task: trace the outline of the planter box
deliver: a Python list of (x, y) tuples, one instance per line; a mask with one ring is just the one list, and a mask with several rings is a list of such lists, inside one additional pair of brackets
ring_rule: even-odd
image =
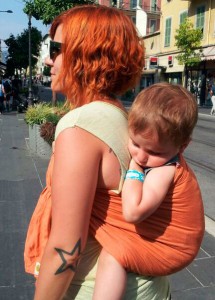
[(50, 158), (52, 152), (52, 148), (51, 147), (40, 135), (40, 125), (34, 124), (36, 125), (30, 126), (29, 127), (29, 146), (33, 153), (43, 158)]

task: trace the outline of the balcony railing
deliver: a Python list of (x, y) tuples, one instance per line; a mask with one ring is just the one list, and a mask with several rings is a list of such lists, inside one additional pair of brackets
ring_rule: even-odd
[[(132, 10), (136, 10), (136, 5), (130, 1), (130, 2), (126, 0), (120, 0), (119, 2), (116, 0), (112, 0), (111, 2), (111, 6), (115, 7), (119, 7), (117, 8), (121, 9), (134, 11)], [(161, 13), (161, 9), (155, 4), (154, 6), (150, 6), (140, 3), (139, 2), (139, 7), (140, 7), (147, 13), (155, 14), (159, 14)]]
[(142, 8), (146, 13), (156, 14), (160, 14), (161, 12), (161, 11), (160, 7), (156, 6), (158, 5), (150, 6), (143, 5)]

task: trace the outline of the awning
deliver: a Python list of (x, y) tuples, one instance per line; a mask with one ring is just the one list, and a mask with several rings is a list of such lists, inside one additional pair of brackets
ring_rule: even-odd
[(155, 63), (157, 63), (158, 59), (157, 57), (150, 57), (150, 62)]
[(148, 70), (143, 70), (142, 73), (142, 75), (153, 74), (157, 73), (157, 69), (146, 69)]
[(171, 67), (168, 66), (165, 73), (182, 73), (184, 70), (184, 65), (180, 65)]
[(215, 60), (215, 46), (210, 46), (212, 47), (208, 47), (203, 50), (202, 57), (201, 59), (204, 61), (205, 60)]

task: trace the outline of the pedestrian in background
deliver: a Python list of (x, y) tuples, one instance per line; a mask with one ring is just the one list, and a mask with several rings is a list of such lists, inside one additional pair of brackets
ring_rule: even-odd
[(0, 81), (0, 113), (2, 114), (4, 110), (4, 97), (3, 86), (1, 78)]
[(18, 75), (15, 75), (12, 80), (12, 94), (13, 98), (12, 103), (12, 109), (17, 109), (17, 105), (19, 102), (19, 95), (22, 84), (21, 80), (19, 79)]
[(5, 109), (8, 113), (10, 109), (10, 100), (12, 93), (12, 87), (11, 80), (8, 78), (4, 78), (2, 82), (3, 84), (4, 101), (4, 111)]
[(215, 95), (212, 89), (211, 89), (209, 93), (210, 93), (211, 100), (212, 104), (212, 109), (211, 107), (210, 115), (214, 115), (215, 113)]

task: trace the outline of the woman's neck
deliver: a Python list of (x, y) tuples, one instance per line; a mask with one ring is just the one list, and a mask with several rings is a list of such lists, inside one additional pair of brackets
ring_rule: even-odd
[(124, 106), (121, 101), (121, 99), (120, 101), (117, 97), (113, 96), (109, 96), (99, 95), (97, 96), (95, 96), (93, 100), (94, 101), (100, 101), (104, 102), (109, 103), (118, 107), (124, 111), (127, 112)]

